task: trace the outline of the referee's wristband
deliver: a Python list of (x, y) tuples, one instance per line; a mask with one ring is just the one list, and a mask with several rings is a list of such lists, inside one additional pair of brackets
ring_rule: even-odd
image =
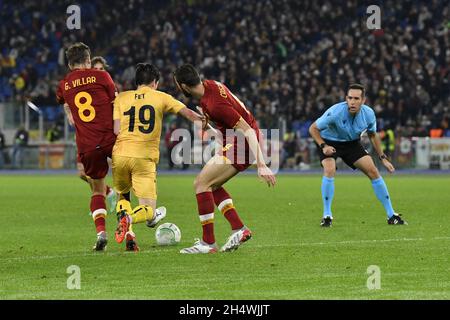
[(323, 148), (328, 144), (324, 143), (321, 143), (320, 146), (321, 149), (325, 149)]
[(384, 154), (380, 155), (379, 158), (380, 160), (387, 159), (387, 156)]

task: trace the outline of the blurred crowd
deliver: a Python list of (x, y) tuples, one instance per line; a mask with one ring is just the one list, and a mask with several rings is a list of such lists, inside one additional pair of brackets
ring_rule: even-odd
[(81, 30), (69, 30), (66, 26), (67, 8), (73, 1), (25, 0), (19, 4), (9, 1), (0, 1), (0, 102), (28, 98), (40, 106), (55, 106), (54, 93), (57, 82), (67, 71), (64, 51), (72, 42), (83, 41), (91, 47), (92, 54), (104, 56), (110, 66), (110, 71), (120, 91), (133, 88), (134, 68), (137, 62), (148, 61), (157, 65), (162, 71), (161, 89), (172, 94), (176, 94), (172, 81), (172, 71), (182, 63), (191, 63), (199, 67), (205, 77), (225, 82), (246, 104), (253, 111), (262, 128), (279, 128), (284, 124), (287, 132), (298, 138), (308, 136), (307, 127), (330, 106), (344, 98), (346, 86), (352, 82), (364, 83), (367, 88), (367, 102), (377, 113), (380, 129), (391, 128), (400, 136), (428, 136), (431, 130), (440, 129), (443, 135), (450, 136), (448, 124), (450, 116), (450, 9), (447, 1), (430, 0), (372, 1), (381, 7), (381, 30), (368, 30), (366, 6), (357, 1), (320, 0), (308, 1), (286, 0), (183, 0), (78, 1), (81, 8)]

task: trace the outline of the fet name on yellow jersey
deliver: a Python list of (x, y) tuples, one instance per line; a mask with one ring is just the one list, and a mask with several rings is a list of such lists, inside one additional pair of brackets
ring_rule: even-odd
[(150, 159), (157, 163), (159, 160), (159, 148), (163, 116), (165, 112), (177, 113), (186, 106), (168, 94), (148, 87), (143, 87), (136, 90), (125, 91), (119, 94), (114, 101), (114, 120), (120, 120), (120, 130), (113, 151), (113, 155)]

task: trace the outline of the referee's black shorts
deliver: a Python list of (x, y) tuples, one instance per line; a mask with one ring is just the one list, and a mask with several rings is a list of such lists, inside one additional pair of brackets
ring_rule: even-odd
[(354, 165), (355, 162), (364, 156), (368, 155), (368, 153), (361, 144), (360, 140), (356, 140), (343, 142), (333, 141), (324, 139), (325, 143), (330, 146), (332, 146), (336, 149), (336, 153), (330, 156), (326, 156), (320, 146), (316, 144), (318, 151), (320, 159), (320, 163), (327, 158), (334, 158), (335, 160), (339, 157), (350, 167), (354, 170), (357, 168)]

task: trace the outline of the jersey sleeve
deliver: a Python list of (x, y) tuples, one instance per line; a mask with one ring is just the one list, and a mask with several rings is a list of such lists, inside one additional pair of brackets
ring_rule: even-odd
[(326, 128), (331, 124), (334, 123), (337, 115), (336, 107), (332, 106), (319, 118), (316, 121), (317, 128), (320, 130), (324, 130)]
[(108, 95), (111, 99), (111, 101), (114, 101), (115, 97), (115, 94), (117, 90), (114, 82), (111, 77), (109, 73), (105, 71), (103, 71), (104, 75), (104, 83), (103, 83), (107, 90)]
[(58, 85), (57, 89), (56, 90), (56, 100), (58, 104), (64, 104), (65, 102), (63, 95), (63, 85), (64, 81), (62, 80), (61, 80)]
[(220, 121), (225, 127), (230, 128), (234, 128), (237, 124), (241, 117), (241, 115), (229, 104), (222, 102), (220, 102), (215, 104), (213, 108), (212, 107), (209, 113), (209, 114), (212, 119), (220, 119)]
[(376, 118), (374, 111), (373, 110), (370, 114), (368, 127), (367, 128), (367, 132), (371, 133), (375, 133), (377, 131)]
[(164, 108), (164, 112), (178, 113), (178, 112), (186, 106), (185, 104), (168, 94), (163, 94)]
[[(214, 81), (209, 81), (208, 85), (212, 87), (212, 93), (208, 103), (211, 107), (208, 107), (208, 113), (211, 119), (218, 124), (226, 128), (235, 128), (238, 122), (242, 116), (239, 110), (244, 109), (248, 113), (241, 103), (238, 98), (233, 95), (226, 86), (221, 83)], [(230, 95), (231, 96), (235, 99), (231, 99)]]

